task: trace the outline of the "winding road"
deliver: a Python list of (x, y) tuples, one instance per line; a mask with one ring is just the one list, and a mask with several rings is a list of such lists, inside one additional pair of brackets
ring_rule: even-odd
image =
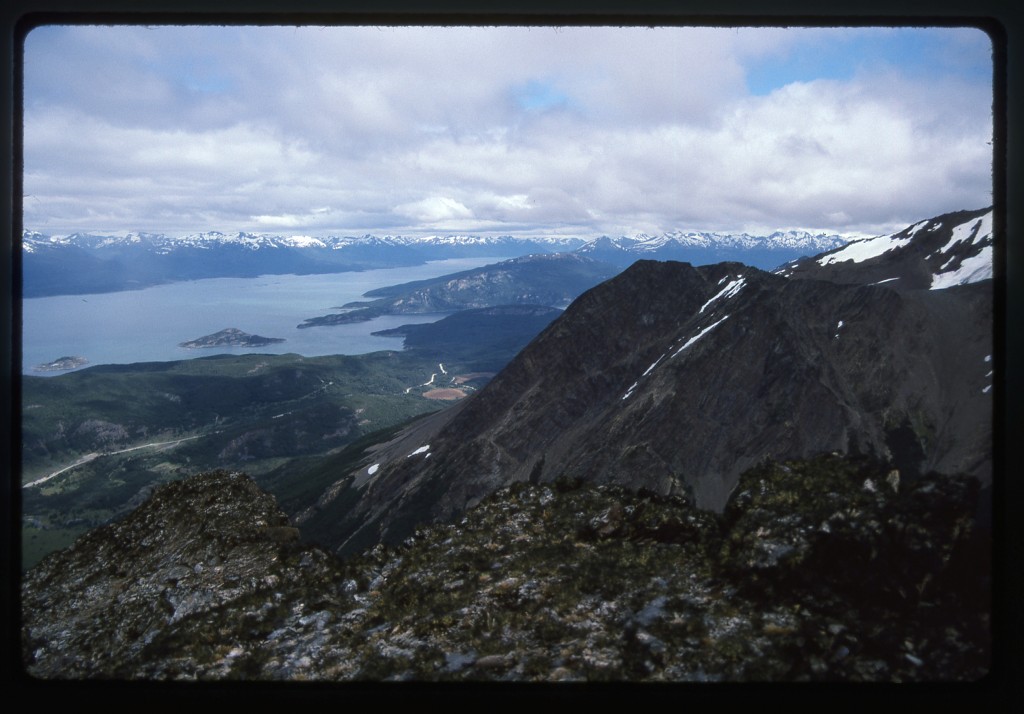
[(145, 448), (175, 445), (185, 441), (201, 438), (208, 434), (203, 434), (162, 442), (154, 442), (119, 450), (100, 453), (91, 453), (87, 454), (71, 464), (51, 473), (44, 477), (23, 485), (23, 489), (37, 486), (48, 481), (65, 472), (101, 457), (121, 454)]

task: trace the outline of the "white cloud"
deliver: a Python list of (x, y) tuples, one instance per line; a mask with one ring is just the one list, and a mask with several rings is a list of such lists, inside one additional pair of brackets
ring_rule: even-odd
[[(764, 96), (747, 95), (744, 68), (835, 37), (836, 29), (677, 28), (174, 28), (43, 28), (30, 34), (26, 45), (25, 222), (31, 228), (193, 230), (279, 227), (319, 231), (432, 230), (440, 226), (485, 231), (575, 231), (586, 236), (630, 230), (784, 228), (796, 226), (869, 231), (955, 209), (979, 207), (991, 201), (991, 86), (950, 74), (906, 75), (896, 63), (858, 64), (851, 78), (792, 82)], [(965, 52), (980, 53), (985, 47), (957, 35)]]
[(470, 218), (474, 215), (471, 210), (458, 201), (449, 197), (433, 196), (412, 203), (396, 206), (396, 211), (403, 215), (407, 216), (417, 222), (430, 224), (443, 223), (454, 220)]

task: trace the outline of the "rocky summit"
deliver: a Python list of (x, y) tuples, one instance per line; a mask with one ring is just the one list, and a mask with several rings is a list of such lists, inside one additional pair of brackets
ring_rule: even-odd
[(560, 478), (548, 484), (518, 483), (492, 494), (455, 523), (424, 527), (396, 548), (381, 545), (345, 561), (302, 543), (272, 499), (242, 474), (216, 472), (165, 485), (124, 520), (95, 530), (30, 571), (23, 583), (23, 664), (29, 674), (44, 679), (266, 680), (729, 681), (772, 680), (926, 681), (979, 679), (989, 670), (986, 540), (971, 524), (979, 487), (973, 478), (929, 474), (910, 484), (871, 461), (828, 456), (809, 461), (762, 464), (744, 473), (722, 516), (696, 509), (690, 499)]

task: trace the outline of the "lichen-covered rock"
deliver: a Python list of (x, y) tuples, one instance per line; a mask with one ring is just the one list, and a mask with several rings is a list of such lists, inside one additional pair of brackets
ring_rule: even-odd
[[(148, 501), (124, 519), (89, 532), (69, 548), (48, 557), (26, 575), (22, 589), (24, 659), (28, 672), (36, 676), (67, 678), (119, 675), (152, 657), (172, 632), (189, 630), (202, 640), (216, 636), (190, 624), (227, 607), (240, 608), (255, 599), (268, 600), (277, 591), (294, 586), (311, 570), (289, 565), (303, 553), (287, 527), (287, 518), (273, 499), (242, 474), (217, 472), (168, 484), (158, 489)], [(322, 561), (319, 570), (325, 570), (330, 561)]]
[(894, 490), (885, 483), (887, 471), (861, 461), (828, 457), (812, 461), (763, 465), (746, 473), (723, 516), (696, 509), (689, 499), (560, 480), (550, 484), (520, 483), (492, 494), (455, 523), (421, 527), (399, 547), (380, 545), (346, 562), (297, 541), (272, 499), (239, 474), (213, 474), (168, 485), (124, 521), (97, 530), (29, 572), (24, 589), (24, 662), (30, 673), (43, 678), (92, 677), (171, 679), (585, 681), (724, 681), (779, 680), (923, 681), (977, 679), (987, 673), (989, 646), (984, 576), (970, 522), (978, 489), (969, 479), (927, 476)]
[(837, 591), (864, 604), (876, 602), (892, 607), (913, 606), (932, 597), (939, 574), (946, 570), (954, 553), (967, 547), (972, 535), (973, 514), (978, 498), (979, 485), (977, 479), (931, 474), (895, 491), (880, 478), (886, 469), (868, 460), (825, 456), (816, 459), (786, 464), (770, 463), (745, 472), (725, 513), (724, 526), (728, 533), (721, 555), (723, 569), (764, 588), (801, 589), (824, 596), (824, 590)]

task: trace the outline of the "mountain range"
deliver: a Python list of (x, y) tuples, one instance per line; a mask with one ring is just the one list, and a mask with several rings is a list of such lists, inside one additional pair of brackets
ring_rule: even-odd
[(764, 269), (771, 269), (798, 258), (837, 248), (847, 243), (848, 239), (836, 234), (812, 234), (807, 231), (778, 231), (766, 236), (753, 236), (745, 233), (737, 234), (674, 231), (655, 236), (640, 234), (633, 238), (624, 237), (614, 238), (604, 236), (578, 248), (577, 252), (601, 261), (625, 267), (640, 259), (684, 261), (696, 265), (733, 261)]
[(30, 298), (51, 295), (95, 293), (131, 289), (175, 281), (217, 277), (250, 277), (267, 274), (317, 274), (421, 264), (433, 260), (467, 257), (517, 257), (540, 253), (577, 252), (592, 259), (614, 263), (621, 269), (637, 259), (678, 259), (700, 264), (730, 259), (769, 269), (795, 259), (841, 245), (845, 241), (839, 236), (816, 236), (799, 231), (779, 232), (763, 237), (710, 233), (667, 233), (660, 237), (602, 238), (590, 242), (578, 237), (539, 237), (448, 235), (419, 237), (366, 235), (357, 237), (274, 236), (265, 234), (208, 232), (176, 237), (153, 233), (43, 235), (33, 231), (22, 232), (23, 295)]
[[(478, 394), (410, 428), (406, 434), (370, 454), (360, 470), (342, 477), (330, 492), (350, 506), (343, 516), (323, 502), (302, 517), (319, 530), (318, 518), (332, 518), (332, 545), (353, 553), (378, 541), (400, 542), (415, 522), (451, 519), (495, 490), (520, 481), (540, 483), (563, 477), (693, 497), (699, 507), (721, 511), (743, 471), (768, 459), (805, 458), (831, 451), (876, 457), (912, 479), (925, 472), (968, 473), (991, 482), (993, 340), (992, 288), (983, 271), (972, 271), (960, 286), (951, 276), (991, 252), (991, 210), (945, 215), (917, 225), (935, 230), (901, 231), (879, 251), (874, 238), (803, 263), (786, 278), (733, 262), (697, 267), (685, 263), (642, 261), (582, 295)], [(875, 251), (871, 260), (842, 259), (859, 245)], [(921, 272), (935, 270), (926, 283), (949, 287), (921, 291)]]

